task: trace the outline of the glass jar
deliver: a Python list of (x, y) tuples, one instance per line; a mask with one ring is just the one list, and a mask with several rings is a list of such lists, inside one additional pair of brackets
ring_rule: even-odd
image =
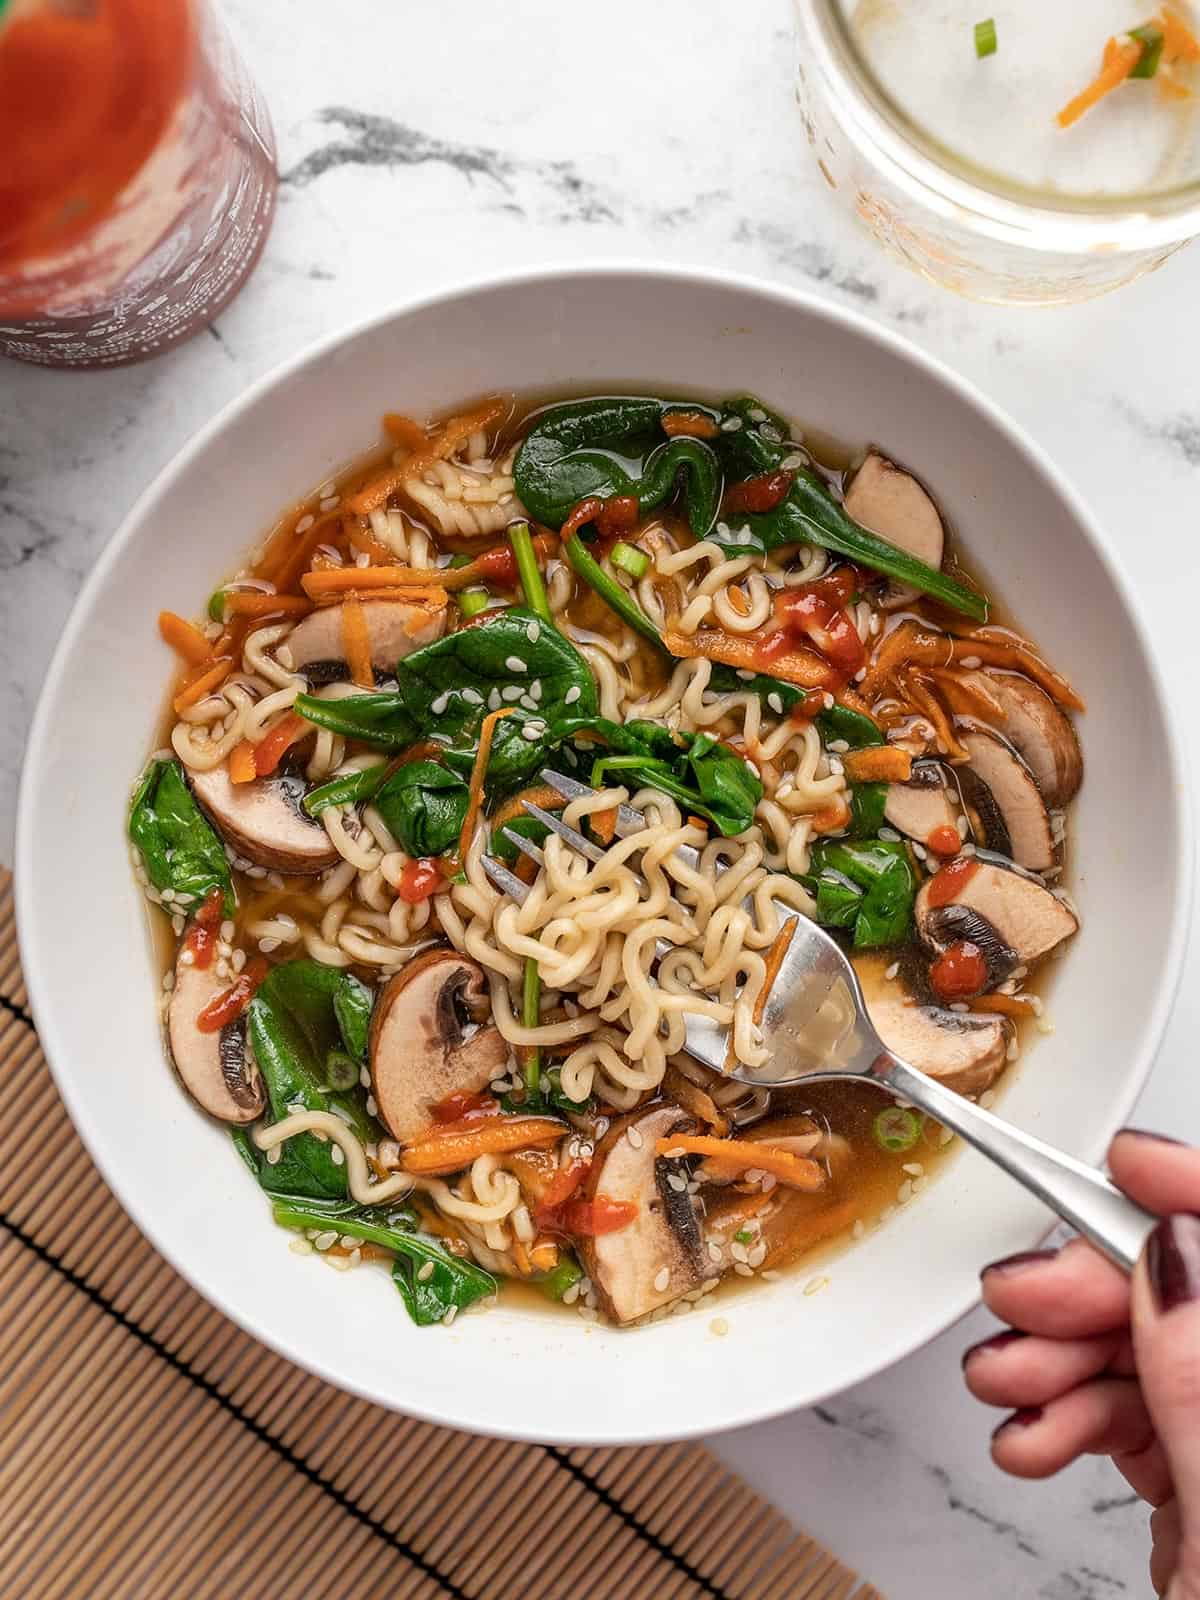
[(0, 354), (49, 366), (102, 367), (137, 361), (169, 349), (210, 323), (239, 290), (259, 258), (272, 220), (277, 184), (273, 135), (265, 107), (207, 0), (6, 0), (0, 0), (0, 250)]
[[(814, 158), (831, 193), (888, 251), (927, 278), (968, 297), (986, 301), (1048, 305), (1078, 301), (1117, 287), (1152, 269), (1200, 231), (1200, 98), (1181, 83), (1178, 114), (1159, 128), (1163, 84), (1130, 83), (1071, 128), (1059, 128), (1054, 114), (1097, 67), (1108, 15), (1067, 5), (1048, 9), (1037, 0), (995, 0), (996, 52), (977, 58), (971, 19), (982, 9), (976, 0), (941, 0), (928, 6), (900, 7), (878, 0), (796, 0), (799, 41), (797, 93)], [(1069, 51), (1056, 36), (1075, 34)], [(1122, 158), (1131, 152), (1144, 174)]]

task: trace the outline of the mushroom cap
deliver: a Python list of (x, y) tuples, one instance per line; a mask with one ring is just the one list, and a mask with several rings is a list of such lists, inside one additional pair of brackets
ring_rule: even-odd
[[(378, 674), (391, 675), (398, 661), (411, 652), (440, 638), (446, 626), (446, 608), (434, 608), (400, 600), (363, 600), (361, 606), (370, 644), (371, 664)], [(334, 605), (316, 609), (296, 624), (284, 643), (294, 670), (305, 673), (311, 680), (331, 681), (348, 676), (343, 639), (343, 605)]]
[[(618, 1323), (633, 1322), (699, 1286), (708, 1274), (697, 1212), (688, 1189), (677, 1190), (668, 1182), (670, 1175), (688, 1177), (683, 1161), (656, 1155), (657, 1139), (694, 1132), (699, 1124), (671, 1102), (658, 1101), (615, 1122), (596, 1149), (584, 1192), (588, 1200), (600, 1194), (612, 1200), (636, 1202), (637, 1218), (621, 1229), (576, 1241), (581, 1259), (606, 1312)], [(665, 1268), (666, 1280), (658, 1287)]]
[(304, 815), (299, 805), (304, 792), (304, 780), (284, 772), (243, 784), (233, 784), (226, 764), (208, 771), (189, 774), (193, 794), (222, 837), (244, 858), (265, 867), (296, 875), (310, 875), (322, 872), (339, 860), (338, 853), (323, 826)]
[(1000, 730), (1027, 765), (1046, 803), (1053, 807), (1065, 806), (1079, 789), (1083, 774), (1083, 760), (1076, 732), (1071, 722), (1041, 688), (1020, 674), (977, 670), (966, 676), (965, 682), (978, 681), (978, 686), (1001, 704), (1005, 715)]
[(956, 890), (953, 900), (944, 908), (930, 905), (930, 878), (922, 885), (915, 900), (916, 929), (924, 942), (937, 951), (967, 935), (955, 929), (940, 912), (963, 906), (973, 912), (993, 929), (998, 940), (1015, 954), (1019, 963), (1032, 963), (1078, 930), (1078, 921), (1069, 908), (1037, 879), (1005, 866), (977, 859), (977, 867)]
[(932, 1006), (910, 1006), (895, 998), (881, 997), (867, 1000), (870, 1018), (883, 1043), (905, 1060), (959, 1094), (978, 1095), (994, 1081), (1006, 1063), (1007, 1031), (1001, 1018), (955, 1012)]
[(412, 1140), (433, 1121), (433, 1107), (454, 1093), (477, 1094), (505, 1068), (510, 1049), (494, 1024), (479, 1027), (467, 1034), (467, 1018), (488, 1011), (489, 993), (484, 971), (476, 962), (451, 950), (437, 949), (413, 959), (384, 986), (375, 1005), (370, 1034), (370, 1070), (373, 1092), (380, 1116), (393, 1136), (403, 1144)]
[(914, 477), (877, 452), (871, 451), (857, 471), (844, 498), (844, 509), (856, 522), (935, 569), (941, 566), (944, 548), (944, 526), (932, 498)]
[(1041, 794), (1029, 770), (1009, 745), (996, 733), (979, 728), (963, 734), (961, 742), (969, 754), (969, 769), (986, 789), (994, 805), (996, 817), (984, 816), (989, 846), (1012, 859), (1017, 865), (1036, 871), (1047, 870), (1055, 861), (1055, 847), (1050, 818)]
[(936, 830), (943, 827), (956, 828), (956, 815), (945, 786), (940, 765), (932, 763), (917, 763), (910, 781), (889, 783), (885, 799), (884, 816), (890, 826), (924, 844)]
[(240, 1124), (252, 1122), (264, 1111), (266, 1100), (263, 1083), (249, 1048), (244, 1017), (214, 1032), (201, 1032), (195, 1021), (207, 1004), (231, 985), (229, 980), (217, 976), (215, 963), (203, 968), (177, 959), (174, 984), (167, 1012), (167, 1032), (171, 1058), (186, 1089), (205, 1111), (225, 1122)]

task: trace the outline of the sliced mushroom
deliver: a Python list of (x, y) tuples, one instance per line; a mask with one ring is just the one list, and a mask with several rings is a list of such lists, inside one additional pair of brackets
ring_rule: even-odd
[(869, 1015), (881, 1039), (896, 1054), (958, 1093), (978, 1095), (989, 1087), (1005, 1065), (1008, 1031), (999, 1017), (955, 1012), (932, 1006), (916, 1007), (893, 998), (879, 997), (868, 1001)]
[(1084, 769), (1079, 743), (1073, 725), (1042, 689), (1020, 674), (976, 671), (963, 675), (966, 683), (975, 684), (999, 703), (1004, 714), (999, 729), (1025, 761), (1047, 805), (1054, 807), (1065, 806), (1079, 789)]
[(1016, 864), (1038, 872), (1054, 864), (1055, 848), (1049, 813), (1030, 771), (1003, 739), (989, 731), (977, 729), (963, 734), (962, 743), (969, 755), (969, 769), (986, 791), (986, 795), (967, 793), (980, 815), (990, 848), (1012, 859)]
[(843, 503), (846, 513), (860, 524), (933, 568), (941, 568), (944, 548), (944, 527), (933, 500), (914, 477), (877, 452), (871, 452), (856, 473)]
[(947, 827), (956, 830), (956, 816), (945, 787), (941, 769), (937, 762), (919, 762), (914, 765), (911, 779), (904, 783), (890, 782), (885, 799), (884, 818), (891, 826), (924, 844), (937, 829)]
[[(442, 636), (446, 622), (446, 611), (403, 601), (363, 600), (362, 611), (370, 643), (372, 666), (378, 675), (391, 676), (399, 659)], [(343, 606), (318, 608), (296, 625), (284, 643), (292, 668), (316, 683), (330, 682), (348, 676), (343, 639)]]
[(605, 1310), (618, 1323), (633, 1322), (701, 1285), (707, 1274), (698, 1216), (685, 1182), (678, 1188), (669, 1179), (687, 1179), (687, 1168), (681, 1160), (656, 1155), (657, 1139), (695, 1132), (698, 1123), (673, 1104), (660, 1102), (617, 1121), (596, 1149), (585, 1192), (588, 1200), (600, 1194), (611, 1200), (633, 1202), (638, 1207), (636, 1218), (623, 1228), (577, 1241), (582, 1261)]
[(477, 963), (450, 950), (438, 949), (412, 960), (384, 986), (375, 1005), (370, 1038), (370, 1068), (372, 1091), (382, 1120), (397, 1140), (408, 1143), (432, 1122), (434, 1106), (455, 1093), (477, 1094), (506, 1067), (508, 1046), (495, 1025), (476, 1025), (487, 1009), (489, 992), (484, 972)]
[(338, 860), (338, 852), (323, 827), (305, 815), (300, 806), (306, 787), (300, 776), (284, 772), (243, 784), (232, 784), (227, 765), (192, 774), (190, 782), (196, 799), (220, 833), (239, 855), (256, 864), (290, 874), (311, 875), (324, 871)]
[[(978, 861), (975, 870), (956, 888), (953, 900), (942, 906), (931, 904), (931, 886), (938, 878), (928, 879), (915, 898), (915, 918), (918, 934), (929, 947), (939, 951), (965, 937), (982, 945), (989, 928), (993, 942), (1007, 948), (1018, 963), (1031, 964), (1077, 931), (1078, 921), (1069, 908), (1036, 879), (992, 861)], [(962, 913), (970, 912), (974, 920), (968, 924)]]
[(242, 1124), (254, 1121), (265, 1109), (266, 1099), (262, 1081), (249, 1048), (244, 1016), (218, 1030), (205, 1033), (196, 1024), (200, 1012), (229, 986), (229, 980), (218, 977), (214, 964), (203, 968), (178, 960), (167, 1019), (169, 1047), (176, 1069), (187, 1090), (203, 1109), (225, 1122)]

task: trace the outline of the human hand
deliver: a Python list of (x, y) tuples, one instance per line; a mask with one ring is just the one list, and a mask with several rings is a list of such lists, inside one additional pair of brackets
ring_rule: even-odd
[(964, 1369), (968, 1388), (981, 1402), (1014, 1410), (993, 1433), (992, 1456), (1001, 1469), (1020, 1477), (1046, 1478), (1084, 1454), (1108, 1454), (1134, 1490), (1154, 1508), (1150, 1521), (1153, 1547), (1149, 1572), (1156, 1591), (1172, 1600), (1200, 1600), (1200, 1152), (1160, 1136), (1125, 1130), (1109, 1146), (1109, 1170), (1116, 1185), (1162, 1219), (1153, 1232), (1130, 1280), (1083, 1240), (1073, 1240), (1060, 1250), (1028, 1252), (994, 1263), (982, 1272), (983, 1296), (988, 1308), (1010, 1327), (966, 1351)]

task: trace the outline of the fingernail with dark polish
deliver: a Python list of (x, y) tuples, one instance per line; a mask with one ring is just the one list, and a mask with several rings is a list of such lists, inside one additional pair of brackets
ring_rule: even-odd
[(1009, 1329), (1000, 1332), (969, 1347), (963, 1354), (962, 1363), (964, 1369), (973, 1357), (982, 1354), (996, 1352), (1005, 1348), (1014, 1342), (1024, 1339), (1028, 1336), (1019, 1330)]
[(1146, 1259), (1149, 1279), (1159, 1310), (1165, 1313), (1180, 1305), (1200, 1299), (1200, 1215), (1178, 1214), (1162, 1219), (1150, 1235), (1146, 1247)]
[(1118, 1131), (1116, 1137), (1129, 1136), (1175, 1146), (1180, 1146), (1184, 1142), (1169, 1136), (1155, 1131), (1131, 1127), (1124, 1127)]
[(1022, 1271), (1027, 1267), (1054, 1259), (1058, 1254), (1057, 1250), (1041, 1250), (1020, 1252), (987, 1265), (982, 1270), (981, 1276), (994, 1272), (1005, 1275)]
[(992, 1436), (993, 1440), (1006, 1430), (1012, 1428), (1025, 1428), (1040, 1421), (1043, 1415), (1043, 1408), (1038, 1406), (1021, 1409), (1006, 1418), (993, 1432)]

